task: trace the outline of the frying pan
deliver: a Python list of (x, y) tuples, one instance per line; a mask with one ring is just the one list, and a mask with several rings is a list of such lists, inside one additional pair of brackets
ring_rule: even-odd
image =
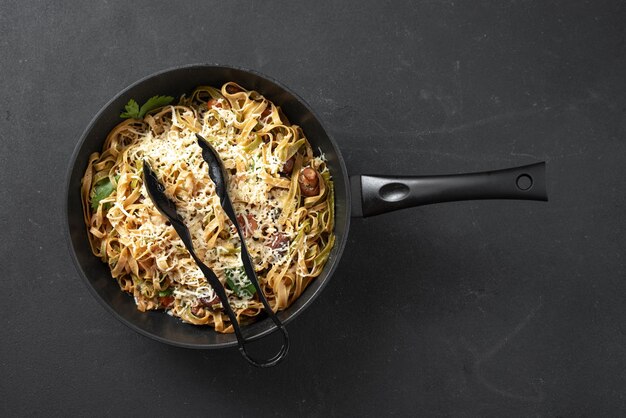
[[(233, 81), (248, 89), (257, 91), (279, 106), (292, 123), (300, 125), (314, 149), (322, 149), (335, 185), (335, 245), (322, 272), (293, 304), (278, 315), (282, 323), (288, 323), (313, 302), (333, 275), (344, 250), (348, 234), (351, 216), (370, 216), (408, 207), (447, 201), (475, 199), (508, 199), (547, 200), (545, 181), (545, 163), (490, 172), (436, 176), (402, 177), (374, 176), (349, 176), (339, 148), (313, 111), (302, 99), (278, 82), (256, 72), (239, 68), (211, 65), (192, 65), (166, 70), (149, 76), (127, 87), (104, 106), (89, 124), (79, 141), (71, 158), (66, 183), (65, 215), (67, 219), (66, 231), (71, 255), (79, 272), (93, 295), (117, 318), (135, 331), (164, 343), (187, 348), (210, 349), (237, 346), (235, 335), (218, 333), (209, 328), (187, 324), (160, 311), (141, 312), (137, 310), (133, 298), (120, 290), (116, 281), (112, 279), (109, 268), (91, 253), (86, 227), (83, 222), (80, 184), (91, 153), (100, 151), (107, 135), (121, 120), (118, 115), (131, 98), (140, 103), (157, 94), (177, 97), (192, 92), (195, 87), (202, 85), (221, 86), (224, 82)], [(276, 327), (268, 317), (245, 327), (244, 332), (249, 339), (257, 339), (274, 331)]]

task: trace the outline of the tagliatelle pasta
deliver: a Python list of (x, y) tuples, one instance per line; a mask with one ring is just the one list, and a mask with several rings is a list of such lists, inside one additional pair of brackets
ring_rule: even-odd
[(133, 295), (139, 311), (162, 309), (188, 323), (213, 326), (218, 332), (232, 332), (232, 327), (215, 293), (173, 229), (152, 203), (142, 182), (142, 162), (148, 161), (188, 227), (198, 256), (214, 271), (225, 286), (230, 303), (242, 323), (252, 320), (264, 310), (243, 270), (240, 255), (240, 243), (234, 227), (222, 210), (196, 139), (196, 132), (208, 140), (219, 153), (229, 177), (229, 191), (262, 289), (274, 312), (287, 308), (322, 271), (334, 243), (334, 204), (333, 183), (323, 155), (315, 155), (301, 128), (290, 124), (279, 108), (254, 91), (247, 91), (234, 83), (226, 83), (219, 89), (205, 86), (197, 88), (190, 97), (182, 97), (178, 104), (161, 107), (138, 119), (129, 119), (116, 126), (107, 137), (101, 153), (92, 153), (82, 183), (82, 196), (84, 216), (93, 253), (108, 264), (121, 289)]

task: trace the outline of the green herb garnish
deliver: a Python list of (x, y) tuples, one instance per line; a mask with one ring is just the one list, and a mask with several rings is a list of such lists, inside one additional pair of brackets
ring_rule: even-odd
[[(238, 268), (225, 269), (226, 281), (229, 288), (235, 292), (238, 297), (248, 298), (255, 294), (256, 290), (253, 284), (249, 281), (245, 275), (244, 269), (242, 267)], [(238, 282), (243, 282), (243, 285), (239, 285)], [(243, 276), (243, 280), (236, 280), (242, 278)]]
[(171, 287), (169, 287), (166, 289), (158, 292), (158, 296), (161, 297), (165, 297), (170, 295), (173, 294), (174, 289)]
[(130, 118), (141, 119), (145, 116), (147, 112), (168, 105), (175, 99), (170, 96), (158, 96), (158, 95), (151, 98), (144, 104), (140, 108), (138, 104), (134, 99), (130, 99), (125, 108), (125, 112), (121, 113), (120, 117), (125, 119)]
[(92, 193), (91, 206), (93, 210), (97, 210), (98, 207), (101, 201), (109, 196), (116, 188), (117, 183), (120, 177), (118, 174), (115, 178), (116, 184), (111, 183), (110, 178), (106, 177), (100, 180), (95, 186)]

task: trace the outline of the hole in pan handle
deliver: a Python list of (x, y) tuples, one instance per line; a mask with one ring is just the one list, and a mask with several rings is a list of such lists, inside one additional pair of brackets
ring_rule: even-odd
[(450, 201), (490, 199), (511, 199), (547, 201), (545, 162), (535, 164), (499, 170), (471, 173), (447, 175), (423, 176), (373, 176), (367, 175), (350, 177), (352, 197), (352, 217), (367, 217), (406, 208)]

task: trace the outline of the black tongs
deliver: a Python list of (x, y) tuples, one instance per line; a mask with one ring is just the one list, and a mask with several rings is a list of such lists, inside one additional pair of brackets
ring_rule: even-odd
[(190, 232), (177, 212), (175, 203), (165, 195), (163, 186), (146, 160), (143, 164), (143, 171), (144, 183), (151, 199), (159, 211), (168, 219), (183, 242), (186, 248), (215, 291), (233, 326), (237, 338), (239, 350), (243, 357), (252, 364), (258, 367), (269, 367), (275, 365), (285, 357), (289, 348), (289, 341), (286, 329), (271, 308), (260, 286), (246, 246), (242, 230), (236, 218), (236, 214), (227, 192), (227, 177), (221, 159), (213, 147), (201, 136), (197, 134), (198, 143), (202, 149), (202, 155), (208, 166), (209, 175), (214, 183), (217, 196), (219, 197), (221, 206), (235, 227), (241, 242), (241, 258), (247, 278), (253, 284), (266, 312), (281, 332), (283, 337), (283, 343), (279, 352), (272, 358), (265, 360), (256, 360), (249, 355), (246, 349), (246, 344), (249, 340), (243, 336), (236, 316), (230, 305), (224, 288), (215, 273), (198, 258), (194, 250)]

